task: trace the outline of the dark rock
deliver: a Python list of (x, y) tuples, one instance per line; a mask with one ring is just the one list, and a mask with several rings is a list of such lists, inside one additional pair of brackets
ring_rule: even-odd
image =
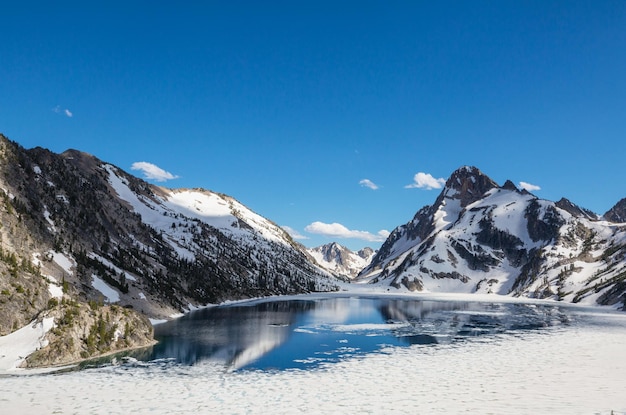
[(604, 219), (611, 222), (618, 223), (622, 223), (626, 222), (626, 198), (619, 200), (619, 202), (603, 215)]
[(572, 215), (576, 217), (585, 217), (594, 220), (598, 219), (598, 215), (587, 209), (582, 208), (565, 198), (561, 198), (560, 200), (555, 203), (556, 206), (566, 211)]
[(501, 188), (507, 190), (509, 190), (519, 192), (519, 190), (516, 186), (511, 180), (507, 180)]

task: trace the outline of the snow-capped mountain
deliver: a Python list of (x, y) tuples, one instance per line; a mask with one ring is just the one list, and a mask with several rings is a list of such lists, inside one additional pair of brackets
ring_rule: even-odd
[(518, 190), (510, 180), (501, 187), (475, 167), (463, 167), (453, 173), (433, 205), (422, 208), (409, 223), (395, 228), (369, 265), (357, 277), (357, 281), (391, 285), (397, 288), (438, 292), (493, 293), (556, 299), (572, 302), (613, 304), (626, 302), (626, 224), (613, 222), (622, 220), (622, 202), (605, 214), (603, 218), (564, 199), (556, 203), (540, 199), (525, 190)]
[(376, 252), (372, 248), (366, 247), (356, 252), (334, 242), (317, 247), (308, 249), (309, 254), (323, 267), (336, 275), (343, 276), (352, 279), (356, 277), (360, 271), (370, 263)]
[[(0, 228), (3, 245), (2, 256), (33, 272), (39, 269), (55, 284), (54, 292), (61, 291), (60, 284), (64, 284), (64, 294), (76, 299), (108, 302), (134, 309), (150, 317), (163, 318), (204, 304), (260, 296), (334, 290), (336, 278), (312, 261), (304, 247), (294, 242), (283, 229), (227, 195), (202, 189), (169, 189), (152, 185), (88, 154), (71, 149), (59, 155), (41, 148), (27, 150), (0, 135), (0, 194), (4, 197), (3, 224), (12, 224)], [(0, 319), (0, 334), (5, 333), (4, 323), (20, 327), (45, 308), (53, 295), (24, 281), (20, 290), (28, 291), (33, 310), (18, 321)], [(12, 282), (0, 276), (0, 290)], [(1, 311), (13, 309), (2, 306)]]
[(59, 155), (39, 147), (28, 150), (0, 135), (0, 242), (0, 337), (36, 321), (43, 334), (29, 359), (7, 364), (60, 364), (128, 347), (146, 346), (153, 341), (152, 327), (147, 317), (163, 319), (208, 303), (262, 296), (336, 290), (336, 278), (312, 260), (304, 247), (294, 242), (284, 230), (231, 197), (202, 189), (168, 189), (152, 185), (88, 154), (71, 149)]

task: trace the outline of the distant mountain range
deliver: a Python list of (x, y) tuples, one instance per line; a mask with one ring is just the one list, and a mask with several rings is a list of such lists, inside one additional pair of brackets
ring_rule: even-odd
[(0, 134), (0, 336), (33, 322), (54, 317), (56, 326), (49, 338), (55, 353), (40, 353), (35, 364), (62, 363), (61, 355), (73, 360), (147, 343), (151, 338), (151, 327), (146, 317), (161, 319), (210, 303), (261, 296), (338, 290), (341, 279), (412, 291), (488, 293), (624, 306), (626, 288), (626, 198), (601, 217), (564, 199), (555, 203), (540, 199), (508, 181), (501, 187), (475, 167), (464, 167), (454, 172), (433, 205), (420, 209), (411, 221), (396, 228), (377, 252), (368, 247), (355, 253), (336, 243), (308, 249), (293, 240), (283, 229), (227, 195), (202, 189), (169, 189), (153, 185), (93, 156), (73, 149), (58, 155), (40, 147), (27, 150)]
[(376, 252), (371, 248), (367, 247), (355, 252), (335, 242), (308, 249), (309, 254), (315, 259), (317, 263), (337, 276), (342, 276), (351, 279), (355, 278), (359, 273), (362, 270), (370, 263)]
[(569, 302), (625, 306), (626, 300), (626, 206), (625, 198), (601, 217), (564, 199), (554, 202), (543, 200), (524, 190), (520, 190), (509, 180), (501, 187), (475, 167), (463, 167), (453, 173), (433, 205), (425, 207), (418, 211), (412, 220), (394, 230), (368, 266), (360, 272), (357, 281), (391, 286), (402, 289), (439, 292), (491, 293), (538, 298), (550, 298)]

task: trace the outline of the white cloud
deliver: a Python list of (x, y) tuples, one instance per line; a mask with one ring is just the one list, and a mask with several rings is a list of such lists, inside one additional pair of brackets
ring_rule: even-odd
[(63, 114), (70, 118), (73, 117), (73, 113), (68, 109), (67, 108), (62, 110), (60, 106), (58, 105), (52, 109), (52, 111), (58, 114)]
[(366, 179), (362, 179), (364, 180), (359, 181), (359, 184), (364, 187), (367, 187), (373, 190), (376, 190), (380, 187), (371, 181), (372, 180)]
[(145, 162), (134, 162), (131, 167), (132, 170), (139, 170), (143, 172), (145, 179), (154, 180), (160, 182), (180, 178), (172, 174), (151, 163)]
[(445, 179), (441, 178), (435, 179), (431, 174), (419, 172), (414, 176), (414, 183), (405, 186), (405, 188), (424, 188), (427, 190), (438, 189), (442, 188), (445, 184)]
[(298, 240), (304, 240), (309, 239), (308, 237), (301, 234), (296, 230), (288, 226), (281, 226), (281, 228), (287, 232), (293, 239)]
[(382, 240), (385, 240), (389, 237), (390, 233), (388, 230), (381, 230), (377, 232), (377, 235), (382, 238), (385, 238)]
[(383, 242), (391, 234), (386, 230), (381, 230), (375, 234), (366, 231), (352, 230), (349, 229), (343, 225), (338, 223), (327, 224), (322, 222), (316, 221), (305, 227), (305, 231), (315, 234), (318, 234), (330, 237), (343, 238), (359, 239), (371, 242)]
[(534, 191), (541, 190), (541, 187), (536, 185), (531, 184), (523, 181), (520, 181), (519, 184), (520, 187), (530, 192)]

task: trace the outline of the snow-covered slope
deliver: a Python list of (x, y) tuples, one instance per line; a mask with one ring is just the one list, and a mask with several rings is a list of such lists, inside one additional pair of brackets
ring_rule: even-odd
[[(178, 278), (179, 286), (188, 288), (186, 295), (193, 303), (265, 295), (335, 290), (332, 275), (309, 260), (305, 251), (279, 226), (254, 212), (233, 198), (226, 195), (203, 189), (170, 189), (149, 185), (109, 164), (102, 164), (99, 168), (107, 172), (107, 180), (114, 194), (141, 218), (141, 222), (159, 235), (160, 240), (169, 247), (177, 269), (184, 272)], [(163, 252), (153, 251), (138, 240), (136, 245), (153, 254), (154, 260), (158, 262), (163, 259)]]
[(383, 245), (370, 265), (361, 272), (356, 281), (391, 285), (398, 288), (438, 292), (493, 293), (546, 298), (593, 304), (623, 304), (626, 297), (626, 224), (599, 220), (598, 216), (563, 199), (556, 203), (540, 199), (525, 191), (520, 191), (509, 181), (501, 188), (476, 168), (465, 167), (456, 171), (451, 177), (435, 203), (420, 210), (411, 222), (397, 228)]
[(309, 254), (323, 267), (336, 275), (343, 276), (352, 279), (356, 277), (359, 273), (364, 268), (370, 263), (376, 252), (371, 248), (367, 247), (355, 252), (337, 243), (330, 243), (317, 247), (308, 249)]
[(102, 166), (108, 173), (108, 180), (117, 195), (131, 206), (132, 210), (141, 216), (142, 222), (159, 231), (167, 242), (181, 257), (194, 261), (198, 253), (207, 254), (193, 239), (201, 229), (196, 225), (201, 224), (207, 225), (241, 244), (258, 247), (260, 245), (267, 247), (269, 243), (276, 243), (293, 250), (295, 246), (286, 232), (277, 225), (255, 213), (229, 196), (202, 189), (168, 189), (154, 186), (152, 194), (139, 194), (131, 190), (128, 176), (112, 165), (106, 164)]

